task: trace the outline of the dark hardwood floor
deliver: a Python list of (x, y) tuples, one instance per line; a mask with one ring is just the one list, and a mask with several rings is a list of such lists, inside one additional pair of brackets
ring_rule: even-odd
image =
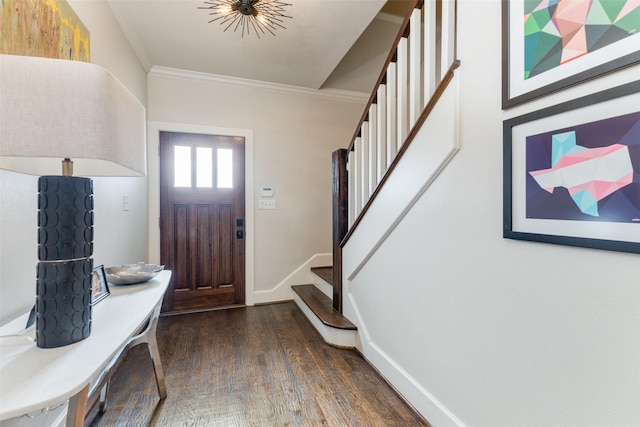
[(95, 407), (86, 419), (85, 426), (250, 426), (254, 427), (271, 426), (430, 426), (423, 419), (407, 406), (379, 375), (353, 350), (335, 348), (326, 344), (295, 305), (287, 303), (187, 314), (159, 318), (158, 341), (169, 395), (165, 401), (158, 401), (151, 361), (145, 346), (135, 347), (126, 355), (112, 379), (108, 397), (107, 412), (99, 415)]

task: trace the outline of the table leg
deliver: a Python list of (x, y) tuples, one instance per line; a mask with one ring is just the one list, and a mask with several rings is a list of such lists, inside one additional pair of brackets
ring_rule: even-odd
[(110, 381), (106, 381), (108, 382), (100, 389), (99, 402), (99, 412), (103, 414), (106, 410), (107, 400), (108, 387), (110, 383)]
[(167, 394), (163, 370), (156, 340), (155, 333), (150, 337), (148, 345), (151, 358), (153, 363), (157, 386), (159, 397), (162, 400), (166, 398)]
[(150, 323), (149, 327), (145, 333), (150, 354), (153, 363), (159, 397), (162, 400), (166, 398), (167, 394), (164, 376), (156, 337), (157, 325), (161, 306), (160, 304), (155, 307), (153, 314), (150, 319)]
[(69, 399), (66, 421), (66, 427), (83, 427), (84, 423), (86, 408), (87, 406), (89, 389), (90, 385), (88, 383), (81, 391)]
[[(158, 303), (150, 315), (148, 323), (144, 331), (131, 338), (124, 348), (122, 354), (131, 348), (140, 344), (147, 344), (153, 364), (159, 398), (162, 400), (166, 398), (167, 394), (164, 375), (156, 337), (158, 320), (161, 308), (161, 303)], [(106, 402), (101, 401), (103, 408)]]
[[(117, 355), (112, 359), (95, 385), (91, 393), (92, 397), (92, 406), (99, 398), (99, 412), (105, 412), (107, 404), (107, 395), (111, 378), (114, 372), (115, 365), (122, 355), (126, 353), (131, 348), (140, 344), (147, 344), (153, 364), (159, 398), (162, 400), (167, 397), (167, 393), (163, 371), (156, 337), (157, 329), (157, 325), (161, 308), (161, 302), (156, 305), (150, 315), (146, 327), (135, 336), (130, 338)], [(96, 398), (96, 390), (99, 390), (99, 396)]]

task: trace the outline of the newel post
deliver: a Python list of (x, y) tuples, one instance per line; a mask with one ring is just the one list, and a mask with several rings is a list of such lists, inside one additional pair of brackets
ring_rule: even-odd
[(347, 149), (339, 149), (332, 153), (332, 170), (333, 180), (332, 199), (333, 233), (333, 306), (336, 311), (342, 314), (342, 254), (340, 245), (348, 230), (348, 178), (346, 164), (347, 166)]

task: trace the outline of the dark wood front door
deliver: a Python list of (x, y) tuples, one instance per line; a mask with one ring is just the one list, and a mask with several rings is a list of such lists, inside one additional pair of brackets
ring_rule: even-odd
[(244, 283), (244, 200), (245, 194), (244, 171), (244, 138), (237, 137), (169, 132), (160, 132), (160, 186), (161, 262), (172, 271), (172, 282), (163, 304), (163, 311), (180, 311), (211, 308), (236, 304), (244, 304), (245, 298)]

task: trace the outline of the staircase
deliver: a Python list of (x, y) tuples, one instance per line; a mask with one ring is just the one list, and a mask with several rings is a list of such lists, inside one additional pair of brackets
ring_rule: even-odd
[(295, 302), (326, 342), (334, 346), (352, 348), (356, 346), (357, 327), (334, 308), (332, 299), (333, 287), (333, 267), (313, 267), (311, 269), (314, 284), (294, 285), (292, 288)]
[[(371, 244), (375, 235), (380, 243), (388, 232), (413, 204), (410, 200), (400, 204), (394, 189), (402, 188), (403, 195), (420, 195), (447, 164), (459, 149), (457, 138), (458, 111), (457, 98), (458, 79), (455, 72), (460, 65), (456, 51), (457, 0), (410, 0), (410, 7), (347, 149), (339, 149), (332, 154), (333, 267), (316, 267), (311, 269), (314, 284), (292, 286), (295, 301), (327, 343), (342, 347), (356, 347), (357, 327), (342, 315), (344, 303), (351, 305), (351, 313), (354, 317), (353, 302), (343, 300), (348, 293), (343, 291), (343, 249), (358, 228), (362, 243), (359, 247), (375, 250)], [(355, 253), (363, 261), (366, 256), (353, 251), (349, 255), (353, 261)], [(377, 199), (377, 206), (384, 206), (383, 210), (372, 208)], [(357, 323), (365, 330), (362, 319), (358, 318)], [(432, 137), (428, 132), (435, 129)], [(353, 262), (347, 266), (354, 268)]]

